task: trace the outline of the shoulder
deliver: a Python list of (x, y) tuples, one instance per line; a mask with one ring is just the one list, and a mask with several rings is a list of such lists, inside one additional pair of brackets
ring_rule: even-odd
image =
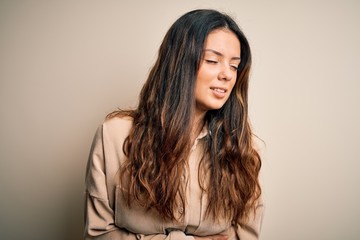
[(132, 126), (133, 121), (131, 117), (125, 116), (127, 117), (118, 117), (116, 116), (105, 120), (102, 124), (102, 131), (104, 140), (105, 140), (113, 142), (122, 142), (129, 134), (129, 132)]
[(107, 119), (102, 123), (103, 128), (116, 133), (117, 132), (128, 132), (132, 126), (133, 120), (131, 117), (127, 116), (123, 116), (119, 117), (120, 116), (116, 116)]
[(253, 135), (252, 140), (252, 144), (255, 151), (257, 151), (261, 156), (266, 147), (266, 145), (264, 141), (262, 139), (255, 135)]

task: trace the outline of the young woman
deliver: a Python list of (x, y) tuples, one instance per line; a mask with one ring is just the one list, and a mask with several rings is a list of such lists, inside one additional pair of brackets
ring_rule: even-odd
[(248, 41), (237, 25), (230, 17), (215, 10), (194, 10), (182, 16), (171, 26), (160, 47), (158, 58), (141, 92), (139, 104), (135, 110), (117, 111), (109, 115), (97, 132), (92, 146), (86, 174), (86, 214), (85, 239), (117, 239), (121, 240), (140, 239), (168, 240), (199, 239), (223, 240), (228, 239), (258, 239), (260, 230), (263, 205), (260, 198), (261, 190), (258, 179), (261, 163), (260, 156), (254, 148), (253, 137), (248, 118), (248, 86), (251, 57)]

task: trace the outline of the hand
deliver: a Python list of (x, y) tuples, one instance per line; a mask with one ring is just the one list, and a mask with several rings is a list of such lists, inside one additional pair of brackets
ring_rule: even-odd
[(194, 236), (195, 240), (227, 240), (228, 238), (228, 236), (227, 235), (223, 235), (217, 234), (215, 235), (211, 235), (202, 237), (198, 236)]

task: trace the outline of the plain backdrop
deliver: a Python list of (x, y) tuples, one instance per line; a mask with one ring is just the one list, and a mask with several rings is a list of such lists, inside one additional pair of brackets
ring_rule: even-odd
[(261, 238), (267, 240), (294, 240), (313, 239), (320, 240), (359, 239), (360, 233), (360, 150), (360, 72), (360, 2), (347, 0), (317, 1), (253, 1), (247, 0), (209, 1), (153, 1), (94, 1), (0, 0), (0, 7), (0, 219), (0, 238), (6, 240), (26, 239), (35, 240), (73, 240), (82, 238), (83, 226), (83, 208), (84, 174), (90, 146), (95, 130), (109, 111), (136, 106), (138, 94), (155, 59), (161, 41), (170, 25), (185, 12), (198, 8), (213, 8), (226, 12), (235, 18), (249, 39), (253, 53), (253, 65), (250, 89), (250, 112), (252, 125), (256, 134), (264, 140), (262, 178), (266, 209)]

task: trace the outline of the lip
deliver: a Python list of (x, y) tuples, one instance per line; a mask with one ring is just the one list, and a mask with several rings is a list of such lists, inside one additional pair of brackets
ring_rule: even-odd
[(219, 86), (210, 86), (211, 89), (217, 89), (215, 88), (223, 90), (226, 92), (227, 90), (227, 88)]
[(216, 98), (224, 98), (226, 94), (227, 90), (226, 88), (214, 86), (211, 86), (210, 89)]
[(227, 91), (227, 89), (223, 87), (211, 86), (210, 89), (214, 91), (216, 90), (214, 89), (218, 89), (224, 92), (225, 94)]

